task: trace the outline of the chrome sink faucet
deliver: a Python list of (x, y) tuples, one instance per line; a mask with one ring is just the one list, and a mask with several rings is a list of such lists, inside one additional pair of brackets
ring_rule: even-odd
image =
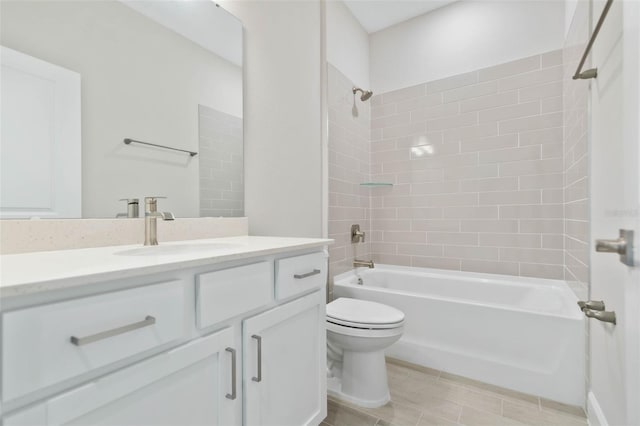
[(164, 220), (174, 220), (175, 218), (171, 212), (157, 212), (157, 199), (164, 198), (167, 198), (155, 196), (153, 197), (145, 197), (145, 238), (144, 245), (158, 245), (157, 234), (157, 219), (160, 218)]

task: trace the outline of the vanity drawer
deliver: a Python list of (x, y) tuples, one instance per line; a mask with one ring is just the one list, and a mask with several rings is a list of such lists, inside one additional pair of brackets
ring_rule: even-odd
[(273, 263), (265, 261), (249, 265), (220, 270), (201, 274), (196, 277), (196, 319), (198, 328), (205, 328), (273, 302)]
[(280, 300), (314, 289), (322, 287), (326, 283), (327, 273), (327, 255), (324, 251), (310, 254), (276, 260), (276, 298)]
[(185, 287), (182, 281), (170, 281), (142, 287), (4, 313), (2, 326), (3, 400), (8, 401), (47, 386), (66, 380), (181, 338), (185, 330)]

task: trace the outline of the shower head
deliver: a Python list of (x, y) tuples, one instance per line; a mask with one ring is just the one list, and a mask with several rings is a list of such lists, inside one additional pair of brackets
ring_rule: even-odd
[(355, 95), (358, 91), (362, 93), (362, 94), (360, 97), (361, 101), (367, 101), (373, 94), (373, 92), (371, 91), (364, 91), (363, 89), (355, 87), (353, 87), (352, 90), (353, 94)]

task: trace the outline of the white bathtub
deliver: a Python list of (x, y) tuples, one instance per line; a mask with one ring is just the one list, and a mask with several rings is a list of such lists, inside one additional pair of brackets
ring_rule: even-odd
[[(410, 362), (568, 404), (583, 406), (585, 379), (585, 338), (584, 317), (576, 305), (577, 299), (564, 281), (431, 269), (376, 265), (375, 269), (360, 268), (334, 277), (334, 297), (349, 297), (380, 302), (403, 310), (406, 316), (404, 336), (388, 350), (387, 355)], [(358, 285), (358, 277), (362, 278), (363, 285)]]

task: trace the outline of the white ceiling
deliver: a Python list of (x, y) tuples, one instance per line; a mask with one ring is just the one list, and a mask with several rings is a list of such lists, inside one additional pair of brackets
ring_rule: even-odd
[(239, 66), (242, 66), (242, 23), (228, 12), (216, 5), (212, 0), (171, 1), (127, 0), (119, 0), (124, 4), (162, 25), (189, 39), (204, 48)]
[(354, 16), (368, 33), (372, 33), (420, 15), (449, 4), (453, 3), (458, 0), (344, 0), (344, 2)]

